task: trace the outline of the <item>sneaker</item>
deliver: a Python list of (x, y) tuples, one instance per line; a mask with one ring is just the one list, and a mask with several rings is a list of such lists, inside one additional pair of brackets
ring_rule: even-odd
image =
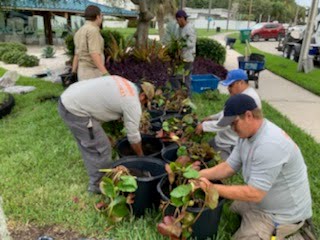
[(90, 193), (97, 194), (102, 194), (102, 193), (99, 187), (94, 185), (90, 185), (88, 188), (88, 192)]

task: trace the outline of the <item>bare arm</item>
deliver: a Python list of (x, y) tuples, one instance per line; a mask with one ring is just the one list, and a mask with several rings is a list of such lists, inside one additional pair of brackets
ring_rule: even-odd
[(244, 186), (238, 185), (234, 185), (228, 186), (220, 184), (214, 184), (214, 186), (217, 190), (220, 196), (221, 196), (228, 199), (244, 201), (253, 202), (258, 203), (262, 201), (266, 194), (266, 192), (249, 185), (242, 185)]
[(78, 54), (75, 54), (73, 59), (72, 68), (72, 73), (76, 73), (78, 68), (78, 63), (79, 59)]
[(200, 171), (200, 177), (203, 177), (210, 180), (219, 180), (227, 178), (235, 174), (236, 173), (230, 166), (227, 162), (223, 162), (214, 167), (208, 169), (204, 169)]
[(96, 66), (100, 71), (103, 75), (106, 74), (108, 74), (108, 72), (103, 63), (102, 62), (101, 55), (98, 53), (90, 53), (90, 55), (93, 61)]
[(135, 153), (139, 156), (143, 156), (143, 152), (141, 144), (141, 142), (135, 144), (131, 144), (131, 146)]

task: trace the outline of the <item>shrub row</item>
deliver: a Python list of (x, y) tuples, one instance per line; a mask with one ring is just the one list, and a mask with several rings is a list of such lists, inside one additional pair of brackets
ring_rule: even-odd
[(26, 46), (20, 43), (15, 43), (1, 42), (0, 45), (0, 60), (8, 64), (18, 64), (19, 66), (28, 67), (38, 66), (39, 64), (39, 59), (35, 56), (28, 55), (26, 54), (27, 50)]

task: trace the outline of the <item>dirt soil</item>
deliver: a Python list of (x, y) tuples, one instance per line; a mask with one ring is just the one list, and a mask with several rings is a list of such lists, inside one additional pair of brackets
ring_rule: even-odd
[[(75, 232), (68, 230), (61, 229), (60, 227), (56, 226), (51, 226), (39, 227), (31, 224), (21, 225), (14, 222), (9, 221), (7, 224), (8, 224), (8, 230), (12, 239), (13, 240), (48, 240), (51, 238), (44, 238), (45, 236), (50, 237), (55, 240), (96, 240), (93, 238), (86, 238)], [(39, 237), (43, 237), (42, 239)]]

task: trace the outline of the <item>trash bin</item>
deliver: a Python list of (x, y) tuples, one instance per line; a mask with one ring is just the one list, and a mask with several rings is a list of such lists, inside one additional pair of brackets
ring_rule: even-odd
[(240, 32), (240, 39), (241, 43), (246, 43), (246, 40), (250, 41), (251, 31), (251, 29), (241, 29)]
[(221, 28), (220, 27), (216, 27), (216, 32), (220, 32), (221, 30)]

